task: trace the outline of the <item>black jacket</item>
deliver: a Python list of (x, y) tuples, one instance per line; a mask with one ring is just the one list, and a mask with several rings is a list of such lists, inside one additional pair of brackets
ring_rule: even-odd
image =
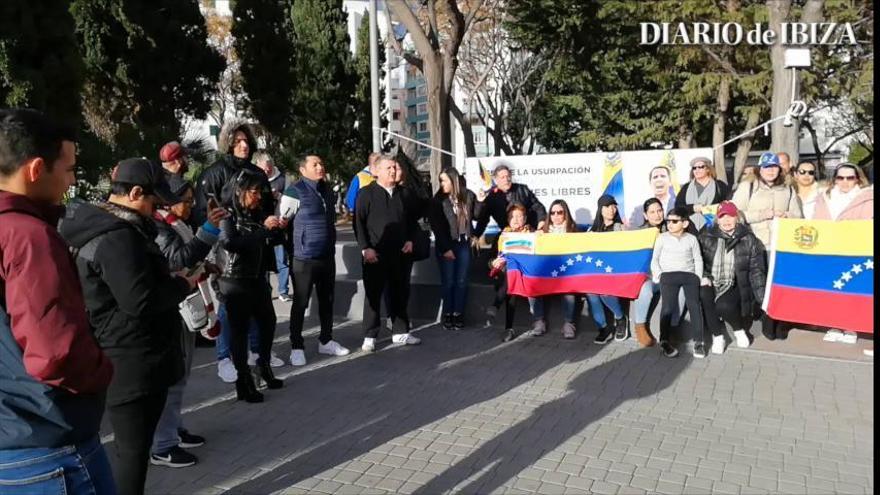
[(199, 228), (192, 239), (187, 243), (173, 227), (160, 218), (154, 218), (157, 234), (155, 242), (168, 261), (170, 271), (175, 272), (194, 267), (205, 260), (218, 238), (216, 234), (209, 232), (203, 228)]
[(492, 189), (483, 202), (477, 202), (474, 213), (478, 223), (475, 229), (475, 235), (481, 236), (491, 216), (502, 231), (507, 226), (507, 208), (514, 203), (518, 203), (524, 206), (528, 213), (527, 222), (534, 230), (541, 221), (545, 220), (547, 214), (544, 206), (527, 186), (523, 184), (514, 183), (506, 194), (496, 187)]
[[(98, 205), (75, 201), (68, 206), (67, 213), (58, 230), (71, 247), (81, 252), (75, 260), (84, 294), (89, 318), (100, 346), (113, 363), (115, 372), (108, 391), (108, 403), (112, 405), (128, 402), (145, 394), (163, 391), (183, 377), (182, 351), (179, 346), (182, 323), (177, 306), (191, 292), (184, 278), (171, 276), (167, 261), (154, 240), (157, 234), (154, 221), (129, 209), (107, 203)], [(100, 237), (92, 255), (86, 256), (83, 247), (93, 239)]]
[(459, 233), (458, 219), (453, 210), (452, 202), (447, 194), (438, 194), (430, 201), (429, 218), (435, 239), (435, 246), (438, 253), (443, 253), (451, 249), (453, 242), (457, 241), (461, 235), (471, 236), (473, 232), (472, 222), (476, 203), (476, 196), (472, 191), (467, 190), (465, 209), (467, 216), (467, 230)]
[(195, 192), (195, 205), (192, 212), (191, 225), (201, 225), (207, 220), (207, 204), (209, 197), (214, 196), (219, 203), (227, 205), (231, 202), (229, 187), (224, 194), (224, 187), (231, 182), (238, 172), (244, 169), (257, 173), (265, 179), (262, 184), (263, 211), (268, 215), (274, 214), (275, 202), (271, 186), (264, 172), (248, 160), (235, 157), (229, 153), (222, 156), (202, 172), (196, 183)]
[(281, 229), (266, 229), (263, 223), (268, 216), (265, 212), (258, 210), (251, 212), (233, 208), (229, 215), (221, 221), (218, 245), (219, 249), (217, 259), (224, 279), (256, 279), (262, 277), (267, 273), (276, 271), (276, 264), (273, 246), (280, 244), (283, 240), (283, 233)]
[[(715, 179), (716, 184), (715, 195), (713, 199), (709, 204), (717, 204), (722, 201), (730, 199), (731, 195), (730, 187), (723, 181)], [(692, 215), (694, 212), (693, 204), (686, 204), (686, 198), (687, 192), (691, 183), (689, 182), (684, 184), (676, 195), (675, 202), (675, 207), (684, 207), (687, 211), (688, 215)]]
[(735, 288), (739, 291), (742, 315), (747, 318), (751, 318), (756, 315), (763, 299), (766, 283), (766, 270), (764, 262), (764, 248), (762, 244), (747, 226), (738, 223), (731, 238), (722, 233), (718, 225), (714, 225), (699, 235), (699, 240), (704, 266), (703, 272), (705, 277), (712, 279), (712, 267), (719, 242), (725, 242), (728, 250), (734, 249)]
[(399, 253), (405, 243), (414, 240), (418, 227), (417, 218), (418, 213), (413, 214), (411, 210), (420, 208), (412, 203), (413, 198), (398, 186), (394, 188), (394, 192), (391, 197), (378, 183), (374, 181), (360, 190), (356, 203), (355, 214), (355, 231), (358, 243), (362, 250), (371, 248), (380, 253)]

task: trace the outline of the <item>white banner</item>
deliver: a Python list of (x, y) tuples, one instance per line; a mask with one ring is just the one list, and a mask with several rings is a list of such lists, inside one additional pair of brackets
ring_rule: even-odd
[(487, 189), (480, 175), (480, 164), (489, 174), (498, 165), (505, 164), (512, 170), (514, 182), (527, 185), (548, 209), (553, 200), (562, 199), (567, 202), (577, 223), (581, 225), (591, 224), (596, 213), (597, 199), (607, 191), (617, 199), (621, 217), (626, 225), (641, 225), (643, 221), (642, 205), (647, 198), (656, 197), (662, 201), (667, 212), (674, 206), (675, 195), (683, 184), (689, 180), (689, 164), (692, 159), (698, 157), (712, 158), (712, 151), (709, 147), (693, 149), (651, 150), (608, 153), (602, 152), (530, 155), (472, 158), (466, 159), (463, 172), (471, 190)]

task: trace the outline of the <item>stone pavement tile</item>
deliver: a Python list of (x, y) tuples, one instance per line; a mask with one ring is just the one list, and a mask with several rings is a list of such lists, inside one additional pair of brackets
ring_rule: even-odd
[(541, 482), (537, 480), (533, 480), (520, 478), (515, 481), (514, 487), (531, 493), (537, 492), (537, 491), (541, 484)]
[(403, 468), (399, 468), (391, 471), (387, 476), (387, 478), (403, 481), (409, 480), (415, 472), (415, 471), (408, 469)]
[(621, 463), (614, 463), (617, 464), (627, 464), (637, 466), (645, 467), (647, 463), (648, 459), (647, 457), (637, 456), (639, 455), (626, 454), (623, 458)]
[(377, 464), (370, 467), (366, 472), (366, 474), (383, 478), (393, 471), (394, 471), (394, 468), (388, 466), (382, 465)]
[(866, 487), (844, 482), (835, 483), (835, 491), (842, 494), (846, 493), (847, 494), (852, 493), (861, 494), (866, 492)]
[(655, 491), (658, 480), (653, 478), (644, 477), (638, 476), (634, 476), (630, 483), (631, 486), (646, 490), (646, 491), (651, 492)]
[(361, 474), (353, 471), (342, 470), (337, 473), (331, 480), (343, 484), (352, 484), (360, 478)]
[(583, 464), (576, 464), (563, 462), (558, 465), (556, 469), (558, 472), (573, 476), (579, 475), (583, 468)]
[(320, 493), (332, 494), (336, 492), (343, 484), (337, 482), (324, 480), (319, 483), (310, 489), (313, 491)]
[(672, 464), (672, 460), (657, 459), (653, 458), (649, 458), (646, 464), (647, 468), (657, 469), (663, 471), (669, 470)]
[(679, 495), (684, 494), (685, 486), (681, 484), (664, 481), (658, 481), (656, 489), (657, 492), (664, 495)]
[(748, 474), (728, 471), (724, 471), (722, 474), (721, 481), (728, 483), (736, 484), (742, 486), (748, 486), (750, 477)]
[(607, 474), (604, 481), (615, 484), (621, 486), (628, 486), (634, 477), (630, 474), (612, 471)]
[(620, 487), (617, 485), (603, 481), (594, 481), (590, 489), (591, 493), (599, 494), (604, 495), (615, 495), (618, 491)]
[(533, 467), (529, 467), (519, 473), (518, 477), (526, 479), (536, 480), (537, 481), (541, 481), (542, 476), (547, 472)]
[(630, 464), (626, 462), (617, 462), (619, 463), (614, 463), (610, 466), (609, 470), (613, 472), (618, 472), (626, 474), (633, 474), (638, 466), (634, 464)]
[(397, 493), (406, 494), (410, 494), (414, 493), (420, 489), (423, 485), (417, 483), (407, 482), (402, 485), (397, 491)]
[(385, 478), (375, 485), (375, 487), (384, 490), (391, 492), (397, 492), (403, 485), (405, 481), (389, 478)]
[(757, 477), (753, 475), (750, 478), (748, 486), (767, 490), (772, 492), (778, 490), (778, 481), (774, 479), (763, 478), (761, 477)]
[(571, 476), (567, 478), (565, 485), (567, 488), (578, 489), (588, 491), (590, 490), (590, 488), (595, 480), (587, 478), (575, 476)]
[(364, 474), (353, 483), (356, 485), (361, 486), (367, 488), (372, 488), (377, 486), (379, 482), (381, 482), (383, 478), (374, 475)]
[(705, 493), (710, 492), (715, 481), (711, 479), (702, 478), (698, 477), (688, 477), (685, 483), (685, 493)]
[(659, 476), (659, 480), (684, 485), (688, 476), (670, 471), (662, 471)]
[(779, 493), (790, 495), (803, 495), (808, 494), (806, 486), (798, 484), (794, 484), (782, 481), (780, 481), (778, 485), (778, 489)]
[(712, 492), (722, 494), (737, 495), (740, 493), (740, 489), (741, 485), (734, 483), (730, 483), (722, 481), (715, 481), (713, 485)]

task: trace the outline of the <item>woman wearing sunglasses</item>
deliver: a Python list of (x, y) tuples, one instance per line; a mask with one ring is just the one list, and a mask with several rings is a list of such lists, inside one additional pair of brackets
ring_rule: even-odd
[(710, 159), (703, 157), (697, 157), (690, 161), (690, 181), (682, 187), (676, 197), (676, 207), (684, 207), (689, 215), (690, 222), (698, 232), (703, 230), (707, 223), (702, 213), (704, 206), (718, 204), (724, 200), (729, 199), (731, 191), (726, 183), (716, 178), (715, 170)]
[[(564, 200), (558, 199), (551, 203), (549, 210), (549, 221), (543, 225), (541, 232), (550, 234), (578, 232), (577, 226), (571, 215), (569, 207)], [(564, 321), (561, 331), (565, 339), (575, 339), (576, 296), (572, 294), (563, 294), (562, 299), (562, 305)], [(544, 297), (529, 298), (532, 314), (536, 320), (544, 321)], [(546, 325), (533, 329), (532, 336), (539, 336), (546, 332)]]
[[(833, 176), (833, 185), (825, 192), (819, 195), (816, 201), (814, 219), (823, 220), (860, 220), (873, 219), (873, 188), (859, 167), (851, 163), (841, 163), (835, 170)], [(853, 332), (842, 332), (836, 329), (831, 329), (826, 333), (824, 340), (830, 342), (839, 342), (853, 344), (857, 343), (857, 334)]]
[(755, 235), (761, 242), (766, 250), (769, 245), (772, 220), (777, 217), (794, 218), (802, 218), (802, 214), (796, 193), (792, 187), (785, 184), (785, 177), (781, 170), (778, 156), (771, 152), (765, 152), (760, 157), (758, 175), (755, 180), (740, 185), (734, 194), (732, 200), (751, 227)]
[(794, 172), (794, 183), (804, 218), (810, 219), (814, 218), (814, 212), (817, 200), (820, 194), (827, 190), (827, 185), (823, 182), (818, 181), (820, 178), (819, 171), (814, 163), (808, 162), (803, 162), (798, 165)]

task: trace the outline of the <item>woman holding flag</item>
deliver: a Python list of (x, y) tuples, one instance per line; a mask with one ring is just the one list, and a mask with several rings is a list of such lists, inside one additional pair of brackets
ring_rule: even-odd
[(716, 178), (715, 170), (710, 159), (703, 157), (698, 157), (691, 160), (690, 165), (690, 181), (683, 185), (676, 197), (676, 207), (682, 207), (686, 209), (689, 215), (691, 225), (695, 227), (696, 232), (702, 232), (707, 225), (704, 208), (710, 205), (716, 205), (730, 197), (730, 189), (726, 183)]
[[(629, 329), (625, 314), (622, 308), (618, 297), (594, 294), (587, 294), (587, 298), (593, 319), (599, 331), (593, 343), (604, 344), (612, 340), (623, 341), (629, 338)], [(598, 214), (590, 229), (591, 232), (604, 232), (623, 231), (624, 227), (618, 211), (617, 202), (612, 195), (604, 194), (598, 200), (597, 206)], [(607, 322), (605, 306), (614, 314), (614, 326)]]

